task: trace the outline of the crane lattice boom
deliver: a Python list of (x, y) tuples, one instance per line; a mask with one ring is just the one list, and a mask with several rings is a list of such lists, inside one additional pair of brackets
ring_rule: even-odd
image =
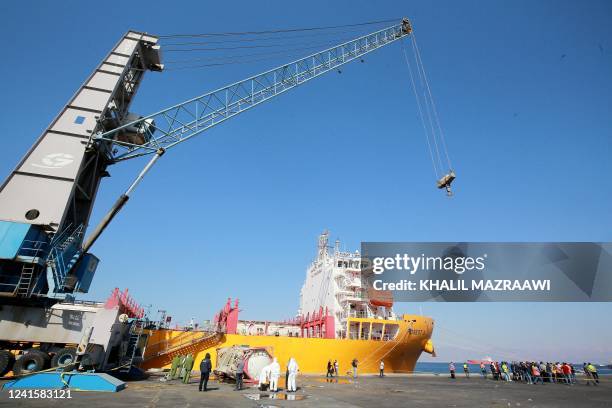
[[(99, 260), (87, 252), (128, 200), (132, 192), (157, 160), (169, 149), (251, 108), (410, 34), (412, 30), (408, 19), (402, 19), (398, 24), (354, 39), (224, 87), (144, 117), (129, 112), (145, 71), (163, 71), (161, 52), (157, 37), (133, 31), (126, 33), (80, 88), (7, 179), (0, 187), (0, 239), (0, 265), (0, 295), (10, 299), (61, 298), (70, 293), (88, 291)], [(149, 154), (153, 155), (128, 189), (120, 197), (85, 241), (84, 237), (100, 182), (108, 175), (107, 167), (117, 162)]]
[[(112, 141), (124, 148), (115, 155), (114, 160), (119, 161), (156, 152), (161, 148), (168, 149), (197, 135), (243, 112), (302, 84), (363, 56), (373, 51), (409, 35), (412, 30), (408, 19), (403, 19), (401, 23), (346, 42), (224, 87), (181, 103), (148, 116), (143, 117), (112, 130), (95, 135), (92, 139)], [(141, 135), (136, 143), (118, 139), (117, 135), (127, 128), (137, 130)]]

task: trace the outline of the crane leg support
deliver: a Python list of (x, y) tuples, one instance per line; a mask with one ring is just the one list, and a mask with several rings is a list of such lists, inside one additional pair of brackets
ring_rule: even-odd
[(86, 253), (99, 237), (116, 215), (123, 207), (128, 200), (129, 200), (129, 196), (123, 193), (117, 200), (114, 204), (110, 210), (104, 217), (93, 232), (88, 238), (83, 247), (83, 253)]
[(102, 220), (96, 227), (92, 234), (88, 238), (84, 244), (82, 253), (86, 253), (95, 242), (125, 204), (129, 199), (130, 195), (146, 174), (160, 157), (165, 153), (165, 149), (160, 148), (153, 157), (147, 164), (140, 173), (124, 194), (119, 197), (111, 209), (107, 213)]

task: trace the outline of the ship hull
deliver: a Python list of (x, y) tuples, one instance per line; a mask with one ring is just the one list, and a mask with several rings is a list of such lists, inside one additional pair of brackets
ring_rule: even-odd
[[(418, 359), (425, 349), (433, 331), (433, 321), (427, 317), (403, 315), (408, 319), (401, 322), (399, 333), (394, 340), (342, 339), (334, 339), (232, 334), (224, 334), (209, 338), (202, 342), (182, 340), (189, 345), (168, 353), (160, 353), (154, 346), (145, 353), (144, 368), (169, 368), (173, 357), (180, 354), (184, 355), (190, 353), (195, 355), (195, 370), (206, 353), (210, 353), (214, 368), (216, 361), (216, 349), (236, 345), (247, 345), (251, 347), (265, 347), (284, 366), (292, 356), (296, 359), (302, 373), (313, 374), (326, 374), (327, 362), (337, 360), (339, 364), (339, 374), (343, 375), (352, 370), (351, 363), (353, 359), (358, 359), (358, 373), (378, 373), (380, 361), (385, 361), (385, 372), (412, 372)], [(150, 336), (150, 344), (156, 344), (186, 336), (186, 332), (170, 330), (153, 330)], [(187, 336), (198, 336), (196, 332)], [(416, 322), (407, 324), (407, 320)]]

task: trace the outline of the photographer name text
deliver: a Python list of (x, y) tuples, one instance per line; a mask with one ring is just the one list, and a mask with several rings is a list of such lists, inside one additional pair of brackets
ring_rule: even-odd
[(453, 279), (445, 280), (438, 280), (424, 279), (415, 281), (403, 279), (396, 282), (385, 282), (381, 280), (373, 280), (373, 289), (381, 291), (479, 291), (551, 291), (551, 286), (550, 280), (510, 280), (506, 279), (476, 280)]

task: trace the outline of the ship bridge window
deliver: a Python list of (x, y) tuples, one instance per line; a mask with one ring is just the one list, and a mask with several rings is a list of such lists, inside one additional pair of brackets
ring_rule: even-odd
[(386, 324), (383, 340), (392, 340), (398, 335), (399, 331), (399, 327), (398, 325), (390, 324)]
[(371, 327), (368, 325), (362, 325), (361, 330), (360, 339), (369, 339), (369, 338), (371, 331)]
[(373, 340), (382, 340), (383, 338), (384, 324), (382, 323), (374, 323), (370, 326), (372, 327), (371, 338)]

